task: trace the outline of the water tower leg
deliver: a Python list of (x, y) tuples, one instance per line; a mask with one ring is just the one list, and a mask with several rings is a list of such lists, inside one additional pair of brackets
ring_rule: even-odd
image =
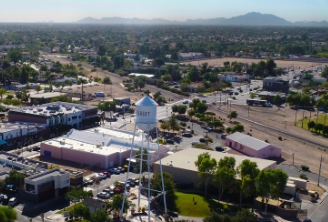
[[(149, 159), (150, 155), (148, 151), (148, 156), (147, 160), (148, 166), (148, 222), (150, 222), (150, 205), (151, 197), (150, 193), (151, 195), (150, 191), (151, 187), (150, 189), (150, 157)], [(148, 132), (148, 143), (147, 148), (149, 151), (149, 143), (150, 137), (149, 139), (150, 133), (149, 129)]]
[(164, 205), (165, 217), (167, 214), (167, 209), (166, 200), (166, 196), (164, 184), (163, 174), (162, 167), (160, 152), (159, 140), (158, 135), (158, 129), (156, 126), (156, 131), (157, 141), (158, 149), (160, 166), (160, 170), (162, 183), (162, 189), (163, 189), (162, 191), (164, 199)]
[(140, 161), (139, 176), (139, 186), (138, 190), (139, 188), (138, 199), (138, 209), (139, 211), (140, 203), (140, 199), (142, 187), (141, 184), (143, 163), (143, 153), (144, 145), (143, 147), (144, 136), (144, 132), (142, 135), (142, 143), (141, 148)]
[[(133, 149), (134, 140), (135, 140), (136, 125), (135, 124), (134, 131), (132, 142), (130, 153), (128, 168), (126, 178), (126, 182), (128, 179), (130, 168), (131, 161)], [(126, 196), (126, 191), (127, 183), (125, 183), (124, 194), (124, 196), (121, 210), (120, 219), (122, 222), (122, 218), (124, 209), (125, 200)]]

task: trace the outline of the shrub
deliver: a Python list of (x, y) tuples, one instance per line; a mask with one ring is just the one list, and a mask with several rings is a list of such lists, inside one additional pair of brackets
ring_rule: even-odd
[(266, 139), (265, 142), (268, 143), (269, 143), (268, 139)]
[(302, 170), (307, 171), (309, 170), (309, 167), (306, 165), (301, 165)]
[(299, 178), (300, 177), (302, 179), (307, 180), (309, 178), (304, 174), (300, 174)]
[(281, 141), (282, 141), (282, 137), (280, 136), (277, 138)]
[(209, 142), (213, 143), (213, 139), (212, 138), (208, 136), (204, 136), (204, 138), (206, 138)]

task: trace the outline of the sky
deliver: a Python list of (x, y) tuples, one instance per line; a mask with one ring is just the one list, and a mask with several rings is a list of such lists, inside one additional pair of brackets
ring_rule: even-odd
[(171, 20), (184, 21), (188, 19), (225, 17), (228, 18), (252, 12), (259, 12), (265, 14), (273, 14), (292, 22), (299, 21), (317, 21), (328, 20), (328, 0), (234, 0), (230, 1), (214, 0), (119, 0), (0, 0), (0, 22), (40, 22), (44, 21), (65, 22), (74, 22), (89, 16), (96, 18), (108, 17), (141, 18), (145, 19), (160, 18)]

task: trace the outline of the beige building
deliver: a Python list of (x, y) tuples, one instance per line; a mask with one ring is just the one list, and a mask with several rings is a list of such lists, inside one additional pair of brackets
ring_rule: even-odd
[[(162, 159), (162, 164), (163, 172), (168, 172), (173, 176), (176, 183), (184, 184), (188, 184), (192, 183), (196, 186), (200, 181), (198, 174), (198, 170), (196, 166), (195, 167), (195, 162), (200, 154), (207, 152), (214, 158), (218, 161), (226, 156), (230, 157), (234, 157), (236, 160), (236, 167), (240, 165), (240, 164), (244, 159), (248, 159), (251, 161), (256, 162), (258, 167), (260, 170), (267, 169), (276, 169), (276, 161), (267, 160), (239, 155), (236, 155), (219, 152), (200, 149), (194, 148), (188, 148), (170, 155)], [(160, 172), (159, 161), (154, 163), (154, 173)]]

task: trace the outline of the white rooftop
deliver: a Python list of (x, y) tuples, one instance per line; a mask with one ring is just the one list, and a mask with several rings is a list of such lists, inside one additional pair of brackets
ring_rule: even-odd
[(30, 124), (32, 123), (27, 124), (11, 123), (3, 123), (1, 124), (0, 125), (0, 132), (2, 133), (11, 131), (17, 129), (30, 127), (28, 128), (31, 129), (31, 127), (36, 127), (35, 124)]
[(260, 150), (270, 145), (271, 144), (269, 144), (265, 142), (250, 136), (237, 132), (236, 132), (228, 136), (227, 137), (227, 138), (245, 146), (246, 146), (255, 150)]
[(66, 93), (54, 92), (48, 92), (46, 93), (38, 93), (31, 95), (30, 94), (30, 98), (53, 98), (57, 97), (61, 95), (66, 95)]
[[(47, 144), (52, 146), (65, 148), (88, 152), (97, 153), (101, 155), (108, 155), (119, 152), (123, 152), (131, 149), (132, 143), (133, 132), (107, 128), (105, 127), (96, 127), (98, 128), (90, 129), (85, 131), (81, 131), (73, 129), (65, 136), (45, 141), (42, 143)], [(138, 132), (135, 137), (135, 140), (133, 146), (134, 149), (139, 149), (139, 147), (143, 147), (148, 148), (148, 142), (145, 138), (142, 142), (142, 133)], [(149, 151), (156, 151), (158, 148), (156, 143), (149, 142)]]
[(132, 73), (128, 75), (131, 76), (144, 76), (148, 78), (152, 78), (155, 76), (152, 74), (146, 74), (136, 73)]

